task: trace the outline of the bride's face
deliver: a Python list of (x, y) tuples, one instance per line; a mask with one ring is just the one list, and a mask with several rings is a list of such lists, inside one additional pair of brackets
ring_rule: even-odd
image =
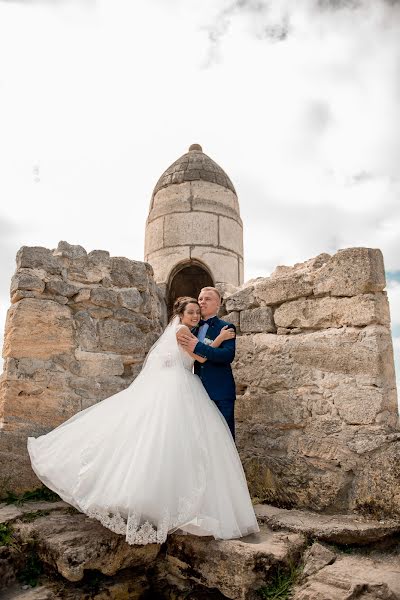
[(181, 323), (191, 328), (195, 327), (198, 323), (200, 319), (200, 308), (197, 304), (193, 303), (189, 303), (186, 307), (181, 317)]

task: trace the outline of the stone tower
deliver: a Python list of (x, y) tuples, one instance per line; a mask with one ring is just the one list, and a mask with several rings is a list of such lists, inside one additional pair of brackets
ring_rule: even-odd
[(240, 216), (238, 199), (233, 184), (222, 168), (203, 152), (200, 145), (192, 144), (187, 152), (173, 163), (162, 175), (158, 181), (153, 192), (146, 226), (145, 241), (145, 260), (152, 265), (156, 281), (163, 291), (169, 310), (175, 298), (182, 295), (191, 295), (196, 297), (200, 289), (207, 285), (231, 284), (239, 287), (243, 282), (243, 228)]

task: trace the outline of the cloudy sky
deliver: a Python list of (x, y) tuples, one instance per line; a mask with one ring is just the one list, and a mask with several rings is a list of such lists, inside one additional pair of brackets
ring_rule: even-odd
[(321, 253), (351, 246), (380, 247), (384, 255), (391, 308), (396, 359), (400, 377), (400, 117), (400, 2), (385, 0), (82, 0), (0, 0), (0, 321), (2, 330), (9, 301), (9, 282), (15, 268), (15, 254), (21, 245), (36, 245), (54, 248), (61, 239), (88, 249), (106, 249), (115, 256), (143, 259), (144, 227), (152, 190), (160, 174), (193, 143), (201, 143), (203, 150), (225, 169), (237, 188), (245, 230), (245, 279), (270, 274), (277, 264), (291, 265)]

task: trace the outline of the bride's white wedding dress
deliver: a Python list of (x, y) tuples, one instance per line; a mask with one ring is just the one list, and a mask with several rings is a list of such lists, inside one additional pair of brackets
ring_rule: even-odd
[(226, 421), (206, 392), (199, 378), (192, 373), (193, 359), (177, 345), (176, 334), (180, 322), (176, 317), (150, 351), (141, 372), (128, 388), (78, 413), (49, 433), (38, 438), (28, 438), (28, 448), (33, 469), (43, 483), (80, 511), (99, 520), (104, 526), (125, 537), (129, 544), (163, 543), (172, 531), (213, 536), (217, 539), (237, 538), (259, 531), (240, 458)]

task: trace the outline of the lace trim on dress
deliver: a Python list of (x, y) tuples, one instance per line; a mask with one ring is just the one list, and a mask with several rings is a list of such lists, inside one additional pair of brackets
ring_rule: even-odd
[(145, 544), (156, 543), (160, 544), (166, 541), (168, 532), (187, 522), (187, 521), (195, 516), (194, 511), (199, 499), (202, 495), (202, 490), (199, 488), (193, 497), (179, 498), (179, 506), (177, 518), (173, 518), (168, 509), (164, 509), (163, 516), (156, 527), (149, 520), (145, 520), (144, 523), (140, 523), (141, 514), (131, 511), (126, 519), (114, 508), (109, 507), (91, 506), (83, 511), (90, 517), (97, 519), (101, 524), (115, 533), (125, 535), (126, 541), (130, 544)]

